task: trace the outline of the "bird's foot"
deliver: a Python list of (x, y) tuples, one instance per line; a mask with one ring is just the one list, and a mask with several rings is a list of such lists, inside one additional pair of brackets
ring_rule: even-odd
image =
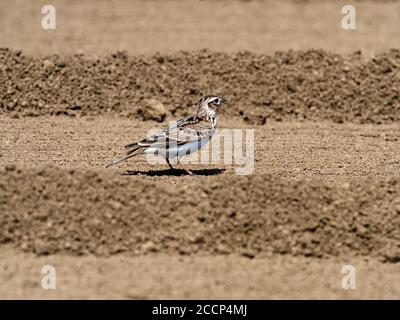
[(195, 175), (193, 172), (187, 169), (183, 169), (187, 174), (192, 176)]

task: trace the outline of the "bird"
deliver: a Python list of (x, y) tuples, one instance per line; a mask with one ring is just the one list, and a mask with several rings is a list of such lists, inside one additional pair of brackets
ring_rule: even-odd
[[(174, 169), (170, 162), (171, 159), (179, 158), (197, 151), (209, 142), (215, 133), (218, 123), (218, 114), (220, 106), (228, 100), (221, 97), (212, 95), (205, 95), (200, 98), (193, 113), (174, 122), (168, 127), (162, 130), (158, 133), (139, 141), (125, 145), (126, 153), (124, 157), (115, 160), (105, 167), (108, 168), (118, 164), (138, 155), (145, 154), (149, 154), (162, 156), (172, 170)], [(193, 176), (193, 172), (187, 169), (183, 170), (188, 174)]]

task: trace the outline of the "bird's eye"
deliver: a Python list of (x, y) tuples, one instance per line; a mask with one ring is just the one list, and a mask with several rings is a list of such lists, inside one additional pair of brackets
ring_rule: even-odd
[(216, 99), (212, 102), (214, 102), (214, 104), (219, 105), (220, 103), (220, 99)]

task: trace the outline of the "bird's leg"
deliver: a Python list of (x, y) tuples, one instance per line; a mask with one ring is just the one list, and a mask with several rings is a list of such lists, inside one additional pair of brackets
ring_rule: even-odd
[(187, 169), (183, 169), (186, 173), (192, 176), (195, 174), (191, 171)]
[[(193, 176), (195, 174), (193, 172), (187, 169), (183, 168), (184, 171), (189, 175)], [(179, 164), (179, 159), (177, 163)]]
[(174, 170), (174, 169), (170, 163), (168, 158), (166, 158), (166, 162), (167, 162), (170, 168), (170, 169)]

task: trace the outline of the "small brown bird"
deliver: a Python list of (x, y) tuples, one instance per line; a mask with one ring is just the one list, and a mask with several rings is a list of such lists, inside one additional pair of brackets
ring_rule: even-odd
[[(197, 105), (196, 111), (192, 114), (178, 120), (172, 125), (158, 133), (138, 142), (132, 143), (125, 146), (128, 150), (125, 156), (112, 162), (106, 168), (113, 166), (135, 156), (142, 154), (146, 154), (159, 155), (165, 158), (170, 168), (173, 169), (169, 159), (179, 158), (197, 151), (210, 141), (217, 127), (218, 119), (218, 109), (226, 100), (220, 97), (207, 95), (201, 98)], [(189, 170), (185, 169), (186, 172), (191, 175), (194, 174)]]

